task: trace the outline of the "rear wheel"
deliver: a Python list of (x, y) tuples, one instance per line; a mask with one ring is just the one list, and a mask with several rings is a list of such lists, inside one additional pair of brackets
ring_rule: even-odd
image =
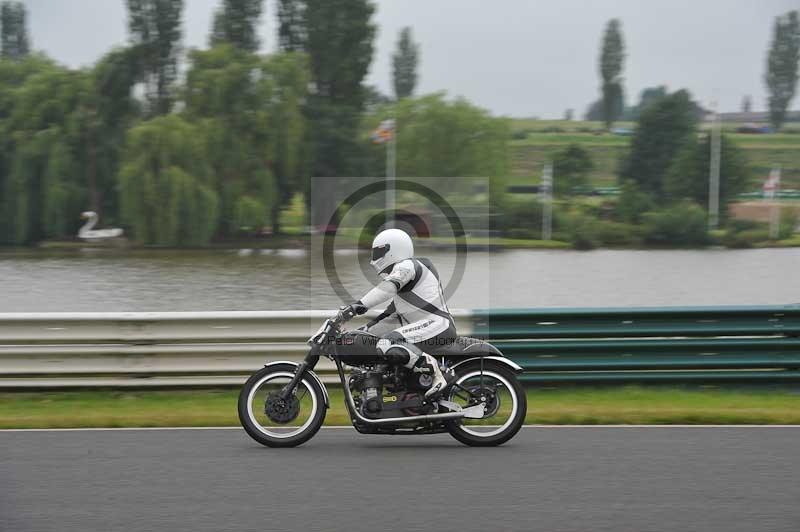
[(503, 444), (514, 436), (524, 424), (527, 411), (527, 404), (525, 390), (517, 379), (515, 373), (504, 365), (490, 360), (485, 360), (482, 367), (479, 361), (456, 368), (456, 379), (448, 394), (448, 399), (464, 408), (485, 403), (485, 415), (482, 419), (462, 418), (446, 422), (449, 433), (460, 442), (472, 446), (495, 446)]
[(240, 421), (246, 432), (259, 443), (271, 447), (293, 447), (301, 444), (313, 437), (323, 424), (326, 413), (325, 394), (317, 380), (309, 375), (304, 376), (287, 399), (282, 399), (278, 393), (293, 379), (296, 367), (290, 364), (279, 364), (263, 368), (248, 379), (240, 393), (238, 403), (238, 412)]

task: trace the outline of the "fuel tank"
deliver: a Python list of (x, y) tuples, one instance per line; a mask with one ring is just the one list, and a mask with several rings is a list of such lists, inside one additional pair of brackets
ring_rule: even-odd
[(367, 332), (354, 330), (345, 332), (335, 341), (335, 352), (342, 362), (349, 365), (356, 365), (378, 361), (378, 351), (376, 346), (380, 337)]

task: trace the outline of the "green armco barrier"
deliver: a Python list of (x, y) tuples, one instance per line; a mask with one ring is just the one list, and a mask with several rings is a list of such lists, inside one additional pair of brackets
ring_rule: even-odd
[(535, 382), (564, 382), (663, 381), (800, 380), (800, 305), (710, 307), (503, 309), (473, 311), (473, 335), (489, 340), (525, 369), (524, 380)]
[(654, 372), (650, 371), (632, 372), (526, 372), (522, 374), (520, 380), (527, 383), (544, 384), (585, 384), (644, 383), (684, 382), (689, 383), (760, 383), (771, 384), (800, 382), (800, 371), (768, 371), (690, 371)]
[[(777, 199), (796, 199), (800, 198), (800, 190), (788, 189), (777, 191), (775, 195)], [(753, 192), (741, 193), (736, 196), (740, 199), (744, 199), (748, 200), (757, 199), (764, 199), (764, 193), (760, 191), (755, 191)]]

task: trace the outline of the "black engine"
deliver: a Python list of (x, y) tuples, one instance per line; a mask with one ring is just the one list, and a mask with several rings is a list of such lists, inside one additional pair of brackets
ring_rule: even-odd
[(414, 373), (403, 367), (393, 367), (386, 365), (377, 365), (372, 368), (354, 369), (349, 382), (350, 389), (357, 407), (363, 416), (375, 419), (395, 417), (416, 414), (423, 408), (423, 392), (431, 385), (430, 376)]

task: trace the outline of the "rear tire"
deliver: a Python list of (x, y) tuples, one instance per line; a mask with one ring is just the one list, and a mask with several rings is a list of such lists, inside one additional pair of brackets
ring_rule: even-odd
[[(504, 383), (516, 401), (509, 424), (498, 432), (481, 435), (464, 424), (464, 419), (451, 420), (446, 422), (447, 431), (457, 440), (469, 446), (498, 446), (510, 440), (521, 428), (525, 422), (527, 410), (527, 402), (525, 390), (519, 382), (514, 372), (504, 364), (489, 360), (485, 360), (483, 364), (483, 373)], [(456, 383), (482, 370), (480, 361), (456, 368)]]
[(291, 364), (277, 364), (263, 368), (251, 376), (245, 384), (240, 393), (238, 401), (238, 413), (240, 422), (248, 435), (261, 444), (270, 447), (294, 447), (306, 442), (316, 434), (323, 424), (327, 409), (324, 392), (317, 380), (307, 373), (300, 382), (298, 386), (303, 386), (313, 395), (312, 402), (314, 409), (306, 425), (300, 428), (298, 432), (289, 436), (277, 436), (272, 434), (258, 423), (253, 410), (253, 399), (259, 385), (267, 380), (272, 376), (279, 376), (293, 375), (297, 367)]

